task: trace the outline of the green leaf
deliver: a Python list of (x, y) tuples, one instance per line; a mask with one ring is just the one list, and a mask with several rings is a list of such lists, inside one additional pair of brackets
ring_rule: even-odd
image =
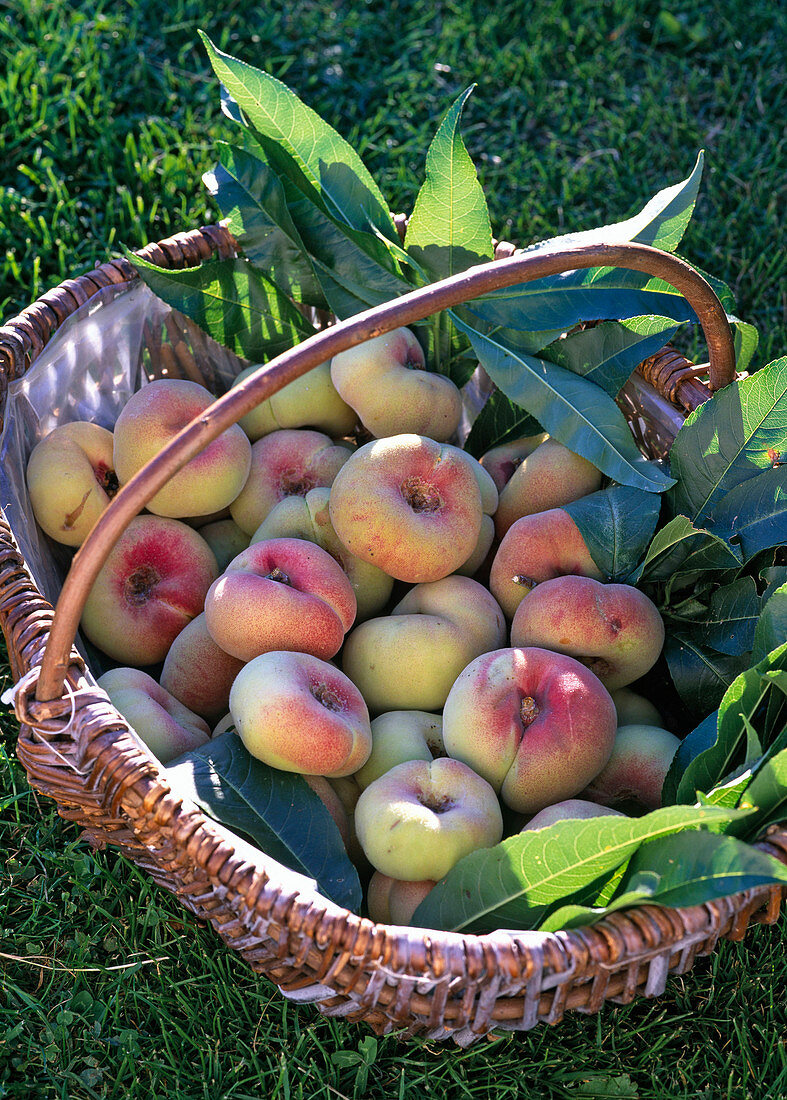
[(173, 270), (157, 267), (127, 252), (127, 257), (151, 290), (171, 306), (192, 319), (212, 338), (253, 362), (263, 362), (296, 345), (315, 330), (276, 286), (259, 273), (244, 259), (219, 259), (207, 261), (197, 267)]
[(277, 143), (294, 158), (304, 175), (317, 190), (336, 218), (355, 229), (368, 229), (373, 226), (385, 236), (398, 243), (398, 235), (387, 205), (378, 187), (353, 148), (284, 84), (263, 71), (255, 68), (219, 50), (204, 33), (200, 33), (215, 73), (233, 98), (245, 119), (257, 132)]
[(473, 88), (462, 93), (444, 117), (427, 153), (425, 180), (419, 192), (407, 229), (404, 247), (436, 281), (493, 258), (494, 251), (488, 209), (475, 168), (462, 140), (459, 127), (464, 105)]
[(654, 902), (664, 906), (683, 907), (702, 904), (717, 898), (775, 883), (787, 883), (787, 869), (779, 861), (763, 852), (730, 836), (701, 831), (692, 833), (676, 833), (643, 845), (630, 860), (624, 882), (645, 870), (658, 873), (660, 877), (659, 886), (653, 897)]
[(289, 203), (289, 210), (310, 257), (324, 294), (333, 312), (342, 319), (394, 298), (412, 289), (409, 284), (390, 269), (391, 257), (380, 239), (370, 234), (357, 231), (341, 224), (322, 211), (309, 198), (303, 197)]
[(787, 584), (784, 584), (772, 593), (765, 604), (755, 630), (753, 639), (752, 660), (757, 662), (762, 660), (779, 646), (787, 636)]
[(681, 807), (662, 808), (637, 819), (613, 816), (581, 820), (564, 820), (542, 829), (520, 833), (489, 849), (479, 850), (461, 859), (420, 904), (412, 919), (413, 925), (456, 931), (489, 932), (501, 927), (516, 929), (537, 928), (554, 902), (585, 904), (595, 896), (594, 884), (625, 862), (643, 842), (682, 829), (699, 827), (735, 819), (739, 811), (714, 807)]
[(787, 666), (787, 642), (763, 661), (739, 674), (730, 685), (719, 704), (716, 739), (705, 750), (697, 754), (684, 770), (677, 788), (676, 798), (677, 802), (691, 802), (697, 791), (709, 791), (723, 780), (744, 757), (746, 741), (746, 728), (743, 717), (752, 722), (765, 701), (770, 685), (766, 675), (769, 670), (783, 671)]
[(782, 357), (745, 379), (734, 382), (720, 391), (690, 415), (679, 430), (670, 452), (671, 469), (678, 482), (669, 495), (674, 510), (688, 516), (696, 522), (712, 514), (723, 496), (736, 486), (780, 462), (787, 451), (787, 357)]
[(757, 807), (752, 816), (735, 824), (731, 831), (737, 835), (753, 838), (759, 835), (767, 825), (782, 821), (787, 821), (787, 749), (783, 749), (766, 762), (757, 772), (746, 788), (741, 801), (741, 806)]
[[(677, 796), (681, 779), (686, 770), (693, 760), (716, 742), (718, 735), (718, 709), (710, 714), (690, 733), (682, 740), (672, 760), (662, 787), (662, 805), (674, 804), (679, 801)], [(693, 802), (694, 791), (684, 801)]]
[(747, 665), (747, 659), (722, 654), (698, 641), (686, 632), (667, 633), (664, 651), (671, 677), (682, 700), (693, 714), (703, 714), (718, 706), (729, 686)]
[(718, 499), (707, 521), (708, 528), (726, 540), (737, 543), (741, 547), (744, 563), (763, 550), (787, 544), (787, 465), (777, 465), (755, 474), (731, 489)]
[(716, 786), (706, 794), (699, 792), (699, 802), (703, 805), (717, 805), (735, 807), (740, 805), (741, 796), (751, 782), (753, 773), (753, 766), (748, 766), (740, 773), (722, 784)]
[(652, 872), (649, 876), (647, 872), (640, 875), (637, 885), (630, 888), (605, 906), (586, 906), (574, 904), (562, 906), (549, 914), (537, 930), (546, 932), (566, 930), (591, 924), (612, 912), (642, 904), (651, 903), (658, 888), (659, 876)]
[(269, 767), (249, 754), (236, 732), (230, 731), (213, 739), (196, 751), (184, 754), (167, 767), (167, 776), (176, 795), (191, 800), (213, 818), (248, 839), (265, 853), (292, 870), (313, 879), (322, 894), (342, 906), (359, 912), (362, 896), (358, 875), (348, 857), (337, 828), (323, 803), (301, 776)]
[(543, 429), (536, 419), (512, 401), (500, 390), (495, 387), (474, 422), (463, 448), (478, 459), (492, 448), (517, 439), (542, 433)]
[(591, 494), (563, 506), (578, 527), (594, 561), (607, 580), (620, 581), (631, 572), (645, 552), (657, 524), (661, 501), (657, 494), (625, 486), (614, 486)]
[(742, 373), (747, 370), (759, 343), (759, 335), (755, 326), (735, 318), (730, 318), (733, 331), (737, 372)]
[(676, 516), (657, 532), (652, 541), (641, 566), (630, 576), (629, 583), (634, 584), (670, 581), (670, 587), (680, 587), (692, 584), (704, 573), (738, 569), (741, 564), (741, 554), (718, 535), (697, 527), (686, 516)]
[(305, 248), (288, 210), (283, 185), (269, 165), (244, 149), (221, 142), (218, 146), (220, 163), (202, 179), (217, 202), (246, 258), (287, 295), (303, 303), (325, 308), (326, 303)]
[(615, 481), (648, 491), (661, 491), (671, 484), (670, 480), (654, 463), (648, 462), (637, 449), (626, 421), (613, 399), (597, 386), (554, 364), (528, 356), (518, 356), (453, 316), (454, 322), (468, 337), (480, 361), (493, 381), (510, 399), (533, 415), (550, 435), (576, 453), (586, 458)]
[(659, 351), (675, 334), (679, 327), (671, 318), (647, 316), (605, 322), (555, 341), (542, 350), (542, 357), (576, 373), (599, 385), (612, 396), (616, 396), (635, 368), (645, 359)]
[(690, 629), (686, 623), (682, 628), (685, 633), (688, 629), (695, 642), (730, 656), (740, 656), (752, 650), (756, 626), (760, 615), (761, 605), (754, 578), (746, 576), (713, 590), (708, 608), (702, 608), (702, 613)]

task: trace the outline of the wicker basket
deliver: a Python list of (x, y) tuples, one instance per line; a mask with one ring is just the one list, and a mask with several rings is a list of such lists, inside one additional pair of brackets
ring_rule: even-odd
[[(293, 1000), (316, 1003), (322, 1013), (367, 1022), (378, 1034), (398, 1030), (468, 1044), (494, 1029), (527, 1030), (540, 1021), (557, 1023), (568, 1009), (597, 1013), (605, 1001), (627, 1003), (637, 995), (658, 996), (670, 975), (688, 971), (696, 956), (711, 953), (720, 937), (740, 939), (750, 924), (776, 922), (785, 890), (765, 887), (681, 910), (648, 906), (614, 914), (594, 926), (561, 933), (507, 932), (476, 936), (379, 925), (340, 908), (320, 896), (296, 891), (276, 863), (229, 837), (194, 806), (174, 796), (161, 769), (95, 683), (73, 643), (84, 597), (114, 539), (164, 481), (215, 435), (285, 383), (347, 346), (493, 288), (577, 267), (627, 265), (662, 276), (686, 295), (700, 317), (709, 350), (710, 388), (698, 379), (702, 372), (668, 349), (640, 366), (620, 399), (635, 434), (654, 457), (665, 452), (685, 414), (732, 378), (734, 371), (729, 329), (708, 286), (677, 259), (641, 246), (621, 245), (515, 255), (509, 245), (497, 248), (500, 259), (326, 329), (222, 397), (199, 423), (192, 424), (116, 497), (76, 559), (63, 586), (56, 613), (36, 586), (4, 515), (0, 519), (0, 617), (18, 690), (14, 701), (20, 725), (18, 754), (34, 787), (55, 799), (62, 817), (80, 823), (94, 845), (114, 844), (199, 917), (210, 922), (226, 942)], [(108, 287), (132, 287), (137, 277), (128, 262), (118, 259), (54, 289), (0, 330), (0, 416), (5, 413), (8, 382), (22, 376), (69, 316), (98, 304)], [(173, 312), (164, 326), (148, 326), (145, 346), (154, 373), (189, 377), (214, 387), (215, 349), (195, 325)], [(193, 266), (214, 254), (233, 255), (237, 246), (226, 228), (214, 225), (147, 246), (139, 255), (169, 269)], [(787, 827), (772, 827), (757, 846), (787, 863)]]

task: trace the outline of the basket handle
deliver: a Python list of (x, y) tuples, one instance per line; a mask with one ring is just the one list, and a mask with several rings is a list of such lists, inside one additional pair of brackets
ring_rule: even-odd
[(59, 699), (71, 659), (71, 650), (87, 596), (104, 562), (125, 528), (167, 480), (222, 432), (285, 385), (344, 350), (403, 325), (413, 324), (439, 311), (495, 290), (572, 270), (601, 266), (634, 269), (665, 280), (687, 299), (699, 319), (708, 348), (710, 386), (713, 391), (727, 385), (735, 376), (734, 342), (724, 310), (708, 282), (684, 261), (650, 246), (628, 243), (573, 246), (552, 250), (546, 248), (481, 265), (416, 290), (329, 327), (282, 354), (229, 391), (185, 427), (119, 491), (76, 553), (60, 594), (42, 660), (35, 696), (40, 703)]

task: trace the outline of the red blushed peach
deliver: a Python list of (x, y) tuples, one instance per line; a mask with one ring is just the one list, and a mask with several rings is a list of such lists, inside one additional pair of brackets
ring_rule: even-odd
[(243, 662), (221, 649), (214, 641), (207, 630), (206, 617), (204, 612), (190, 621), (174, 640), (166, 656), (160, 678), (161, 685), (178, 700), (212, 725), (227, 711), (230, 689), (235, 678), (243, 666)]
[(503, 537), (491, 566), (490, 577), (490, 589), (508, 618), (512, 618), (520, 602), (536, 584), (559, 576), (570, 575), (588, 576), (600, 580), (602, 575), (592, 558), (578, 527), (564, 509), (551, 509), (520, 518), (514, 522)]
[(626, 816), (619, 811), (584, 799), (568, 799), (546, 807), (533, 816), (522, 828), (520, 832), (535, 830), (549, 826), (559, 821), (567, 820), (586, 819), (603, 816)]
[(495, 519), (497, 535), (501, 539), (514, 522), (522, 516), (557, 508), (600, 489), (602, 474), (592, 463), (571, 451), (555, 440), (548, 438), (523, 460), (501, 492)]
[(207, 544), (196, 531), (180, 521), (143, 514), (132, 520), (110, 553), (90, 591), (83, 610), (81, 628), (88, 639), (115, 660), (133, 665), (149, 665), (163, 660), (171, 644), (184, 627), (202, 611), (206, 593), (218, 574), (216, 559)]
[(330, 486), (337, 474), (352, 454), (348, 447), (334, 444), (328, 436), (316, 431), (294, 429), (275, 431), (257, 441), (252, 448), (251, 470), (245, 486), (231, 506), (232, 518), (249, 536), (253, 535), (275, 504), (288, 496), (305, 496), (312, 488)]
[(412, 583), (439, 580), (461, 566), (476, 548), (481, 528), (482, 507), (479, 484), (469, 464), (438, 442), (419, 435), (401, 435), (369, 443), (358, 450), (338, 473), (330, 493), (329, 510), (335, 532), (351, 554), (377, 566), (392, 577)]
[(334, 666), (305, 653), (267, 652), (249, 662), (238, 675), (230, 693), (230, 708), (239, 734), (250, 753), (270, 766), (303, 774), (333, 777), (350, 775), (363, 765), (371, 749), (370, 721), (366, 706), (356, 687)]
[(358, 414), (364, 426), (374, 436), (379, 438), (412, 432), (442, 441), (448, 440), (456, 431), (462, 412), (462, 397), (456, 385), (447, 377), (424, 369), (424, 354), (414, 334), (406, 328), (400, 328), (349, 349), (335, 356), (331, 362), (331, 377), (338, 393)]
[(204, 721), (170, 694), (145, 672), (131, 668), (115, 668), (105, 673), (97, 682), (108, 695), (113, 705), (126, 719), (142, 740), (161, 763), (167, 764), (185, 752), (192, 751), (210, 740), (210, 729)]
[(304, 775), (305, 781), (318, 796), (323, 803), (332, 819), (336, 825), (346, 849), (351, 841), (351, 828), (349, 818), (340, 798), (330, 780), (320, 775)]
[(113, 460), (113, 435), (109, 430), (92, 423), (75, 421), (58, 426), (35, 446), (28, 461), (27, 482), (30, 500), (36, 520), (45, 532), (56, 541), (69, 546), (79, 546), (108, 504), (118, 487)]
[(539, 646), (573, 656), (593, 671), (610, 691), (623, 687), (646, 673), (657, 660), (664, 642), (664, 625), (658, 610), (649, 598), (632, 586), (620, 584), (603, 584), (593, 578), (566, 576), (545, 581), (535, 587), (519, 604), (511, 626), (511, 645), (516, 646)]
[(499, 803), (489, 783), (457, 759), (442, 758), (432, 761), (413, 760), (397, 765), (363, 790), (356, 807), (355, 826), (362, 847), (373, 868), (391, 877), (408, 881), (439, 880), (464, 856), (478, 849), (495, 845), (502, 838), (503, 824)]
[(417, 907), (435, 885), (435, 881), (430, 879), (416, 882), (393, 879), (376, 870), (370, 880), (367, 892), (367, 906), (370, 919), (376, 922), (401, 926), (408, 925)]
[(329, 508), (330, 488), (321, 487), (310, 490), (304, 497), (290, 496), (280, 501), (273, 507), (252, 537), (253, 544), (266, 539), (284, 537), (299, 538), (316, 543), (329, 553), (345, 571), (356, 595), (358, 622), (380, 612), (388, 602), (393, 588), (393, 579), (377, 567), (353, 556), (340, 541), (330, 521)]
[(549, 437), (545, 433), (520, 438), (493, 448), (481, 457), (479, 461), (483, 468), (490, 474), (499, 493), (502, 491), (522, 462), (526, 458), (543, 442)]
[(329, 554), (314, 544), (298, 539), (271, 539), (251, 546), (234, 559), (208, 591), (205, 601), (206, 624), (211, 637), (226, 652), (244, 661), (270, 650), (302, 651), (327, 660), (338, 651), (355, 617), (356, 603), (352, 587), (341, 568)]
[(453, 575), (437, 581), (418, 585), (411, 589), (389, 615), (369, 620), (353, 630), (348, 637), (343, 652), (343, 669), (360, 689), (372, 711), (407, 710), (435, 711), (441, 708), (456, 677), (475, 656), (505, 644), (505, 620), (494, 598), (481, 584), (466, 577)]
[[(309, 427), (329, 434), (333, 437), (340, 437), (351, 433), (356, 426), (357, 418), (354, 410), (342, 400), (331, 381), (330, 364), (326, 362), (310, 370), (304, 375), (285, 386), (242, 418), (239, 423), (251, 440), (255, 441), (276, 430)], [(258, 369), (260, 365), (256, 364), (241, 371), (233, 382), (233, 386), (237, 386)]]
[[(207, 389), (192, 381), (175, 379), (159, 379), (145, 385), (130, 398), (117, 419), (114, 434), (114, 454), (115, 468), (121, 485), (127, 482), (192, 420), (210, 407), (215, 399)], [(212, 514), (228, 506), (239, 494), (248, 476), (251, 462), (251, 444), (241, 428), (234, 424), (207, 446), (172, 477), (147, 504), (148, 510), (154, 514), (177, 518)]]
[(659, 808), (662, 804), (661, 793), (665, 777), (680, 743), (679, 738), (659, 727), (639, 724), (618, 727), (612, 754), (604, 768), (586, 788), (587, 797), (606, 805), (614, 805), (634, 801), (650, 810)]
[(513, 811), (533, 814), (546, 806), (578, 794), (605, 765), (612, 751), (615, 733), (615, 709), (610, 696), (599, 680), (575, 659), (537, 648), (501, 649), (478, 657), (458, 676), (447, 698), (443, 714), (443, 734), (446, 751), (484, 777)]

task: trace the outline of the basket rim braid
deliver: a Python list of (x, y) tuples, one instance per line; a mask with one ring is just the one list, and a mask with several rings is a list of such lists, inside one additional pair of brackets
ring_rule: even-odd
[[(66, 630), (65, 655), (58, 659), (50, 641), (62, 615), (39, 593), (4, 515), (0, 514), (0, 616), (16, 686), (15, 707), (20, 726), (18, 754), (33, 787), (56, 800), (61, 817), (81, 824), (92, 844), (114, 844), (198, 917), (210, 922), (224, 941), (293, 1000), (314, 1002), (322, 1013), (367, 1023), (378, 1035), (394, 1031), (469, 1044), (493, 1029), (527, 1030), (539, 1022), (557, 1023), (567, 1009), (597, 1013), (605, 1002), (628, 1003), (637, 995), (661, 995), (669, 974), (686, 973), (697, 956), (712, 953), (720, 938), (740, 940), (750, 925), (777, 921), (785, 892), (780, 886), (759, 887), (685, 909), (669, 909), (654, 905), (613, 913), (594, 925), (556, 933), (500, 931), (482, 936), (376, 924), (344, 909), (289, 879), (280, 865), (238, 841), (191, 804), (172, 794), (164, 770), (143, 750), (129, 725), (86, 675), (86, 666)], [(4, 412), (8, 382), (22, 376), (63, 322), (102, 288), (130, 283), (139, 278), (129, 262), (118, 258), (51, 290), (0, 330), (0, 416)], [(238, 246), (225, 226), (214, 224), (148, 245), (135, 254), (172, 270), (196, 265), (215, 254), (233, 256)], [(668, 351), (640, 369), (672, 405), (686, 412), (711, 395), (695, 368)], [(290, 369), (258, 373), (235, 402), (236, 419), (265, 396), (314, 364), (290, 353)], [(771, 826), (756, 846), (787, 864), (787, 827)], [(718, 389), (719, 348), (703, 323)], [(48, 648), (53, 672), (42, 691), (41, 663)], [(152, 484), (147, 476), (134, 503), (139, 511)], [(348, 321), (328, 332), (335, 345)], [(310, 339), (324, 350), (326, 332)], [(515, 253), (511, 246), (502, 245), (497, 256)]]

